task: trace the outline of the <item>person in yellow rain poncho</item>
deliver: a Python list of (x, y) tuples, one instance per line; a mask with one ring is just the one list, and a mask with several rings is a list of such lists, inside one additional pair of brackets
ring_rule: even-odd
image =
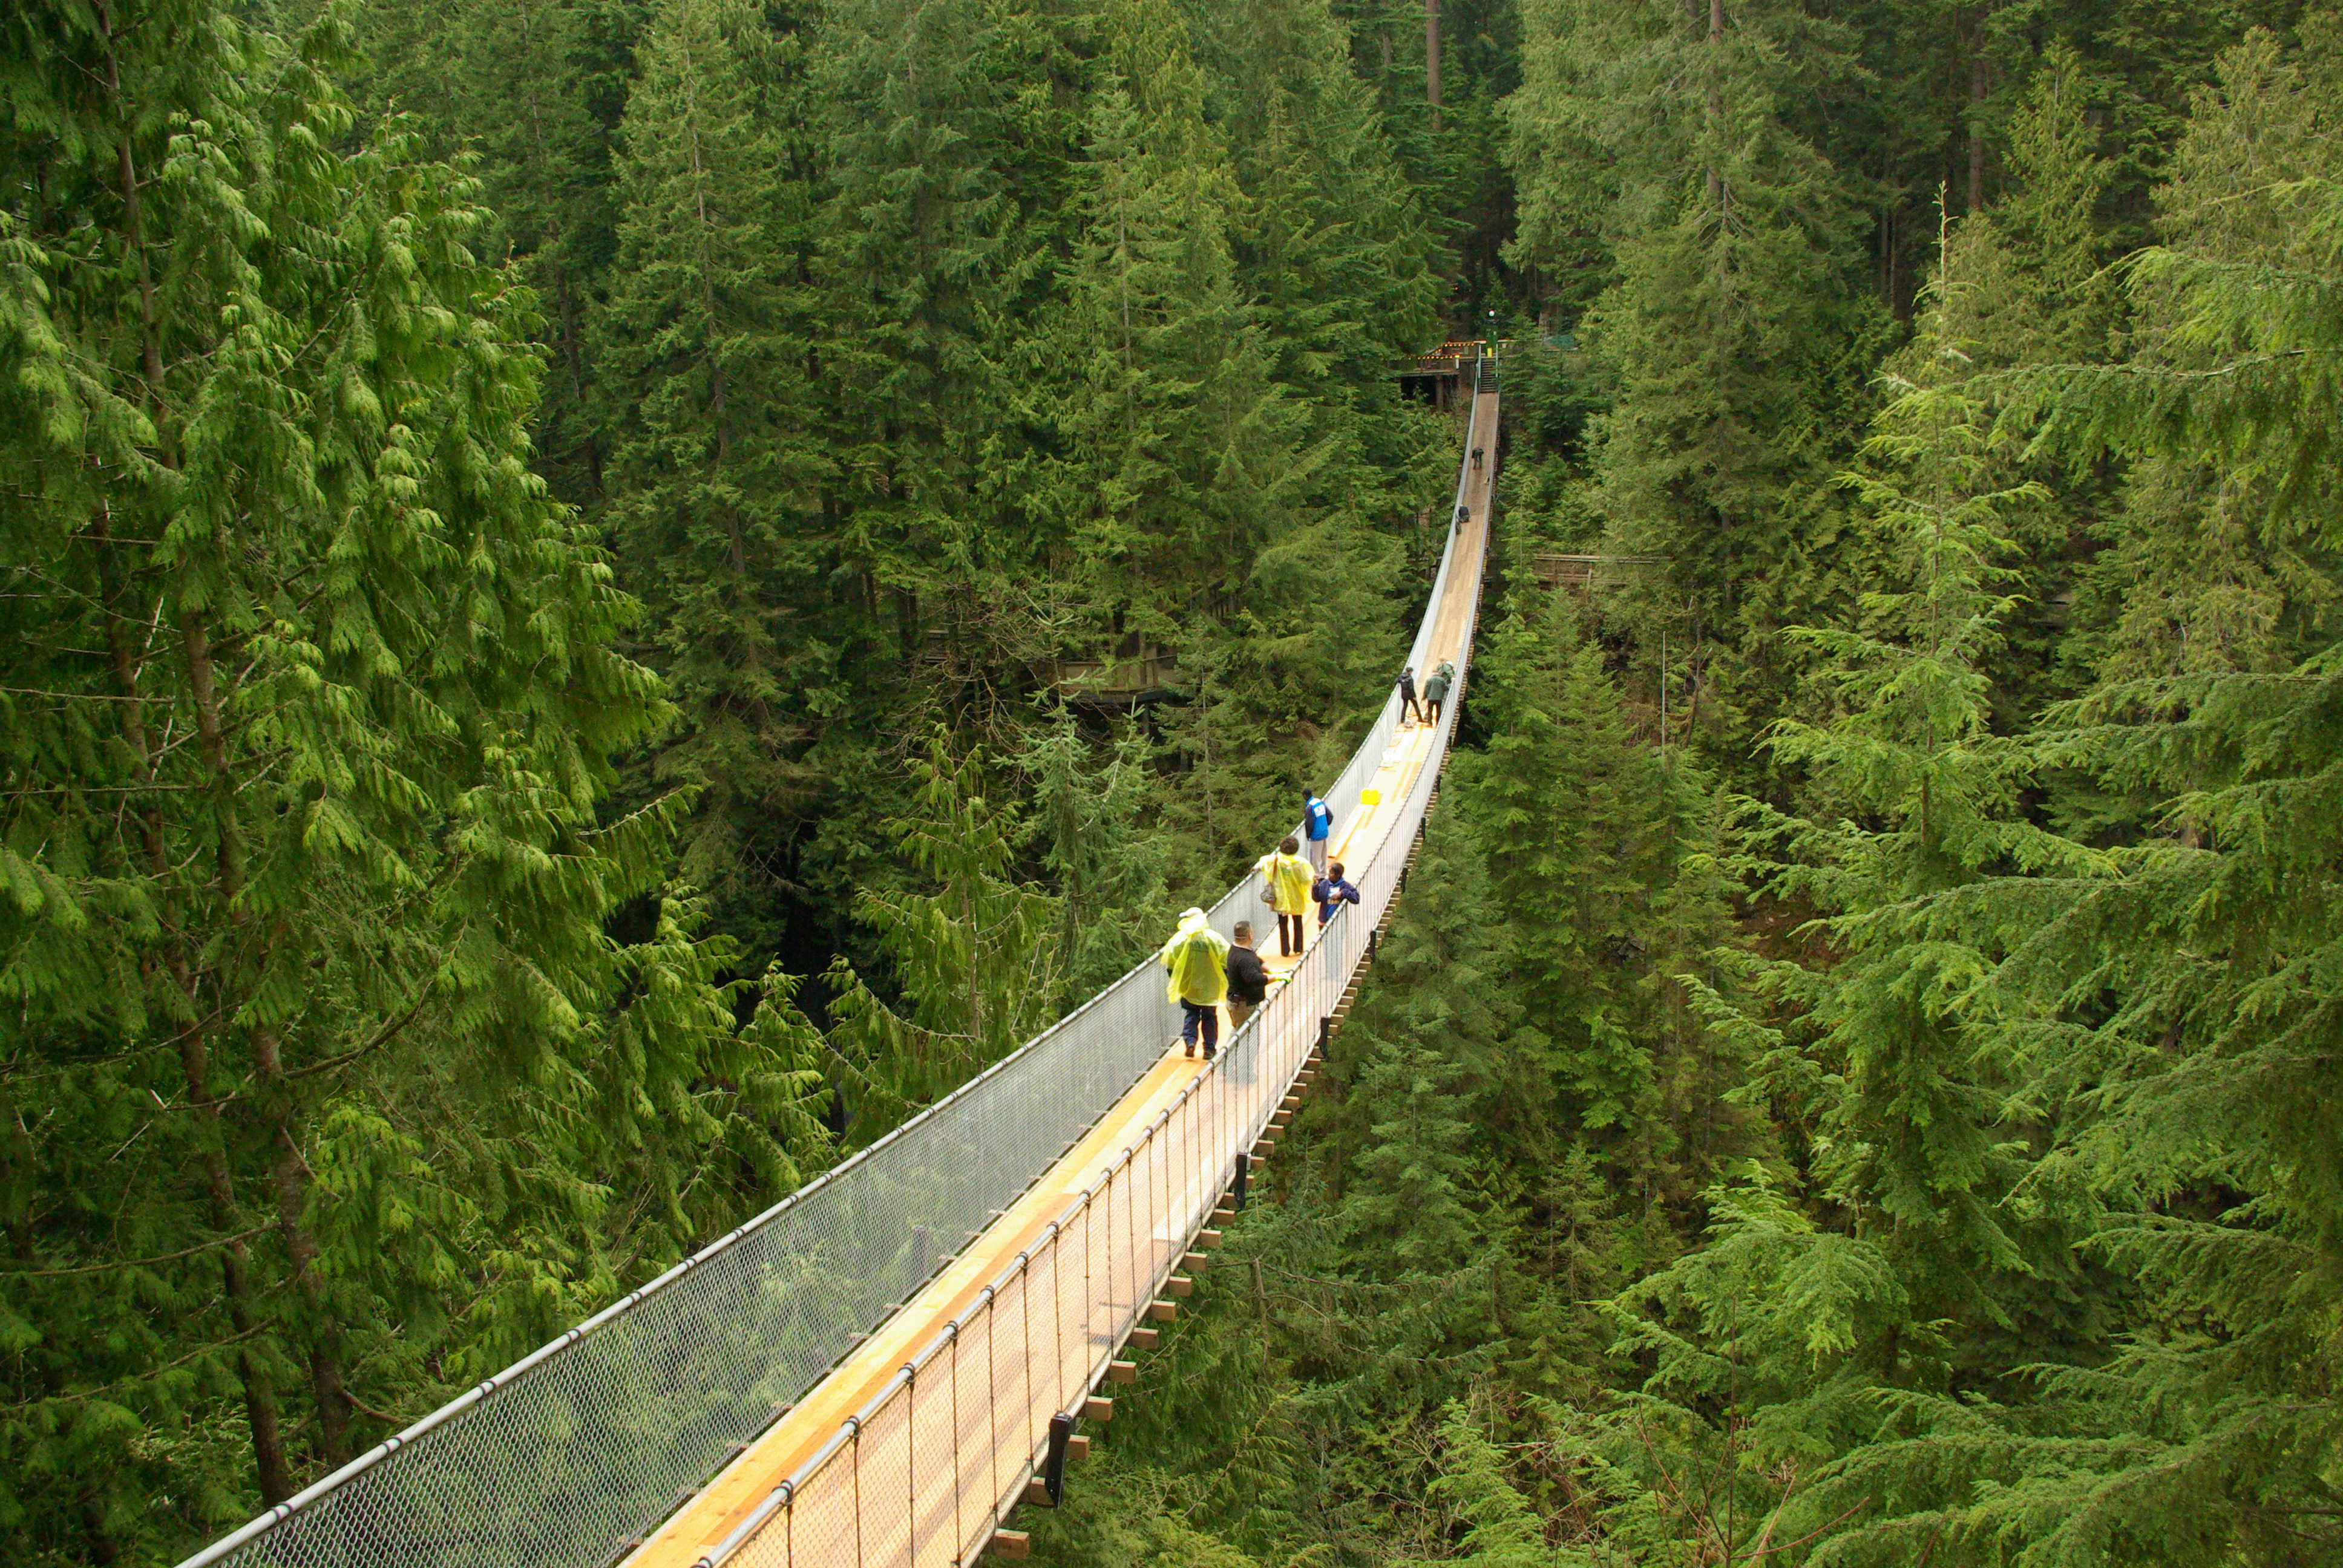
[(1209, 926), (1203, 910), (1192, 907), (1182, 912), (1178, 929), (1160, 951), (1159, 958), (1168, 971), (1167, 998), (1183, 1008), (1182, 1036), (1188, 1056), (1194, 1057), (1200, 1034), (1206, 1060), (1214, 1058), (1219, 1036), (1218, 1009), (1226, 993), (1227, 939)]
[(1309, 862), (1299, 856), (1299, 842), (1290, 836), (1282, 842), (1278, 850), (1262, 859), (1255, 868), (1264, 878), (1265, 896), (1278, 915), (1281, 956), (1291, 957), (1302, 952), (1304, 938), (1303, 916), (1311, 907), (1311, 890), (1315, 875)]

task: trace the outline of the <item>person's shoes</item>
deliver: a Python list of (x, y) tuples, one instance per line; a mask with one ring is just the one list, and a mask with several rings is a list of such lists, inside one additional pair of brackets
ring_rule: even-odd
[(1192, 1059), (1195, 1055), (1195, 1048), (1192, 1044), (1189, 1044), (1185, 1047), (1184, 1055), (1188, 1058)]
[(1208, 1062), (1214, 1060), (1215, 1050), (1211, 1048), (1207, 1048), (1203, 1054), (1203, 1059)]

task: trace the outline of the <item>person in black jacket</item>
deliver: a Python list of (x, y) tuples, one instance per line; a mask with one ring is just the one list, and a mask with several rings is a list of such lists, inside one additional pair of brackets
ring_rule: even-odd
[(1254, 936), (1250, 921), (1239, 921), (1233, 929), (1233, 941), (1227, 957), (1227, 1008), (1232, 1035), (1264, 1000), (1269, 979), (1264, 966), (1254, 950)]
[(1400, 717), (1402, 727), (1405, 726), (1411, 714), (1416, 722), (1423, 722), (1424, 716), (1419, 703), (1413, 666), (1403, 669), (1396, 684), (1402, 702)]

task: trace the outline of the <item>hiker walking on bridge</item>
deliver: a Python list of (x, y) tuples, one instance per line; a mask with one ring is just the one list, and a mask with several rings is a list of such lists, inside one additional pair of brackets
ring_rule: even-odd
[(1204, 910), (1192, 906), (1182, 912), (1178, 928), (1158, 955), (1167, 970), (1167, 999), (1179, 1003), (1183, 1010), (1182, 1036), (1187, 1056), (1193, 1058), (1200, 1035), (1207, 1061), (1215, 1056), (1219, 1036), (1219, 1005), (1226, 996), (1229, 940), (1209, 926)]
[(1332, 822), (1331, 810), (1316, 794), (1305, 790), (1302, 822), (1307, 858), (1314, 872), (1322, 875), (1327, 860)]
[(1281, 957), (1299, 955), (1304, 945), (1303, 916), (1309, 910), (1313, 875), (1309, 862), (1300, 858), (1298, 840), (1290, 837), (1282, 840), (1278, 850), (1262, 859), (1254, 868), (1264, 877), (1264, 899), (1272, 905), (1278, 917)]
[(1423, 713), (1419, 704), (1413, 667), (1403, 668), (1396, 684), (1402, 702), (1401, 721), (1403, 728), (1408, 721), (1408, 715), (1413, 714), (1416, 722), (1423, 722)]
[(1226, 967), (1228, 982), (1227, 1005), (1232, 1030), (1240, 1030), (1253, 1011), (1264, 1002), (1270, 978), (1260, 958), (1254, 950), (1254, 930), (1250, 921), (1238, 921), (1233, 929), (1233, 944), (1227, 956)]
[(1451, 690), (1456, 674), (1453, 661), (1443, 659), (1427, 682), (1423, 691), (1424, 706), (1429, 723), (1437, 724), (1441, 719), (1443, 705)]

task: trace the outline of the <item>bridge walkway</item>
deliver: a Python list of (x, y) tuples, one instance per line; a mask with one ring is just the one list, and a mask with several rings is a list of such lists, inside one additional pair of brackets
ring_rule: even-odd
[[(873, 1411), (917, 1362), (922, 1348), (962, 1334), (970, 1313), (1000, 1294), (999, 1280), (1045, 1251), (1069, 1212), (1092, 1213), (1097, 1194), (1138, 1149), (1150, 1160), (1141, 1181), (1167, 1190), (1156, 1218), (1115, 1261), (1107, 1320), (1044, 1354), (1069, 1372), (1101, 1363), (1152, 1302), (1149, 1291), (1178, 1268), (1233, 1169), (1206, 1117), (1175, 1118), (1213, 1064), (1186, 1057), (1176, 1040), (1088, 1133), (913, 1299), (685, 1505), (626, 1563), (626, 1568), (691, 1568), (739, 1559), (763, 1509), (789, 1497), (840, 1443), (866, 1442)], [(994, 1494), (970, 1498), (960, 1482), (964, 1464), (936, 1464), (900, 1494), (902, 1527), (875, 1553), (862, 1510), (840, 1511), (810, 1528), (801, 1502), (789, 1508), (796, 1529), (777, 1555), (756, 1553), (757, 1562), (958, 1563), (984, 1543), (1034, 1472), (1032, 1433), (1046, 1432), (1051, 1416), (1081, 1410), (1089, 1389), (1053, 1374), (1011, 1394), (1006, 1442), (999, 1366), (987, 1366), (987, 1400), (952, 1412), (927, 1438), (960, 1454), (1002, 1449), (1011, 1459)], [(1443, 754), (1450, 726), (1415, 723), (1396, 729), (1357, 805), (1335, 824), (1329, 858), (1354, 867), (1374, 857), (1403, 862), (1407, 847), (1384, 842), (1407, 812), (1422, 774)], [(1473, 465), (1468, 452), (1462, 491), (1471, 519), (1458, 530), (1445, 594), (1426, 610), (1431, 637), (1418, 669), (1419, 685), (1443, 658), (1466, 667), (1485, 553), (1493, 462)], [(1290, 983), (1329, 956), (1315, 929), (1304, 953), (1289, 959), (1263, 952), (1272, 980)], [(1495, 431), (1496, 393), (1478, 394), (1472, 428)], [(1332, 1009), (1292, 1015), (1304, 1034)], [(1293, 1074), (1290, 1069), (1269, 1101), (1281, 1101)], [(1177, 1129), (1165, 1147), (1150, 1131)], [(1339, 964), (1342, 991), (1356, 965)], [(1284, 1052), (1298, 1069), (1308, 1052)], [(1264, 908), (1256, 926), (1275, 929)], [(1269, 1015), (1283, 989), (1273, 983)]]

